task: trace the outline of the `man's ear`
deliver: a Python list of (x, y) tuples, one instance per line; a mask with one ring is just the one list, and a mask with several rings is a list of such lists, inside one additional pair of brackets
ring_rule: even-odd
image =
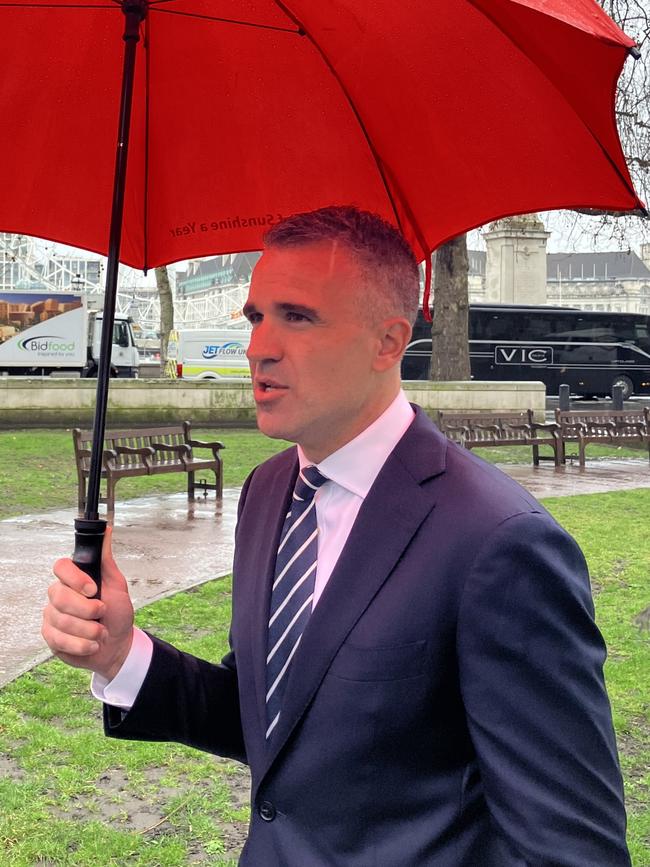
[(406, 318), (392, 318), (383, 321), (377, 325), (379, 345), (372, 368), (378, 372), (386, 371), (400, 363), (412, 335), (412, 326)]

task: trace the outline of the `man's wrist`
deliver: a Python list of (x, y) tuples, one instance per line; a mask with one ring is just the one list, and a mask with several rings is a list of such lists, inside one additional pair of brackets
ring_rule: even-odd
[[(134, 627), (132, 635), (132, 643), (127, 656), (122, 665), (114, 674), (110, 681), (101, 673), (95, 672), (91, 680), (91, 692), (96, 699), (108, 705), (115, 706), (127, 711), (133, 706), (149, 670), (154, 648), (152, 639), (144, 632)], [(106, 666), (106, 674), (113, 674), (113, 666)], [(117, 666), (118, 659), (114, 662)]]
[(133, 626), (127, 639), (116, 654), (114, 658), (109, 665), (101, 670), (95, 672), (100, 675), (109, 683), (115, 678), (122, 668), (130, 652), (133, 643), (134, 629)]

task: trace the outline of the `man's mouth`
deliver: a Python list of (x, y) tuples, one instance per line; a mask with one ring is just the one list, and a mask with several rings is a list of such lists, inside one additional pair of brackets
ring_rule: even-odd
[(264, 392), (269, 391), (286, 389), (287, 387), (273, 381), (259, 379), (255, 381), (255, 386)]

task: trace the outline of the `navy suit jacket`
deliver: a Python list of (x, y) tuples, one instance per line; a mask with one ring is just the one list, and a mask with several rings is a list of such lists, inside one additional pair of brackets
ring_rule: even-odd
[(604, 644), (596, 627), (586, 565), (577, 545), (527, 492), (500, 471), (447, 441), (419, 408), (413, 422), (384, 465), (363, 504), (337, 564), (304, 633), (289, 674), (281, 717), (270, 743), (265, 742), (265, 664), (269, 600), (275, 553), (298, 467), (295, 447), (272, 458), (252, 472), (242, 491), (235, 552), (231, 651), (219, 666), (199, 660), (156, 639), (151, 668), (133, 707), (123, 719), (106, 708), (106, 732), (113, 737), (177, 741), (249, 763), (252, 777), (252, 825), (240, 863), (254, 867), (504, 867), (555, 865), (576, 867), (623, 867), (630, 864), (625, 841), (625, 812), (610, 709), (603, 681)]

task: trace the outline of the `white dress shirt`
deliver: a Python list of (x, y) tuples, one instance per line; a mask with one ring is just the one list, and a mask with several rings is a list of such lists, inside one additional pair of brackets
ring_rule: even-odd
[[(362, 504), (386, 460), (413, 420), (414, 412), (402, 390), (379, 418), (352, 440), (316, 465), (320, 472), (330, 480), (317, 491), (314, 496), (318, 530), (318, 559), (314, 592), (313, 607), (317, 604), (337, 562)], [(131, 649), (121, 669), (110, 683), (97, 673), (92, 676), (91, 687), (93, 695), (103, 702), (128, 710), (133, 704), (148, 671), (153, 651), (153, 643), (147, 634), (136, 628)], [(310, 464), (299, 445), (297, 451), (301, 468)]]

